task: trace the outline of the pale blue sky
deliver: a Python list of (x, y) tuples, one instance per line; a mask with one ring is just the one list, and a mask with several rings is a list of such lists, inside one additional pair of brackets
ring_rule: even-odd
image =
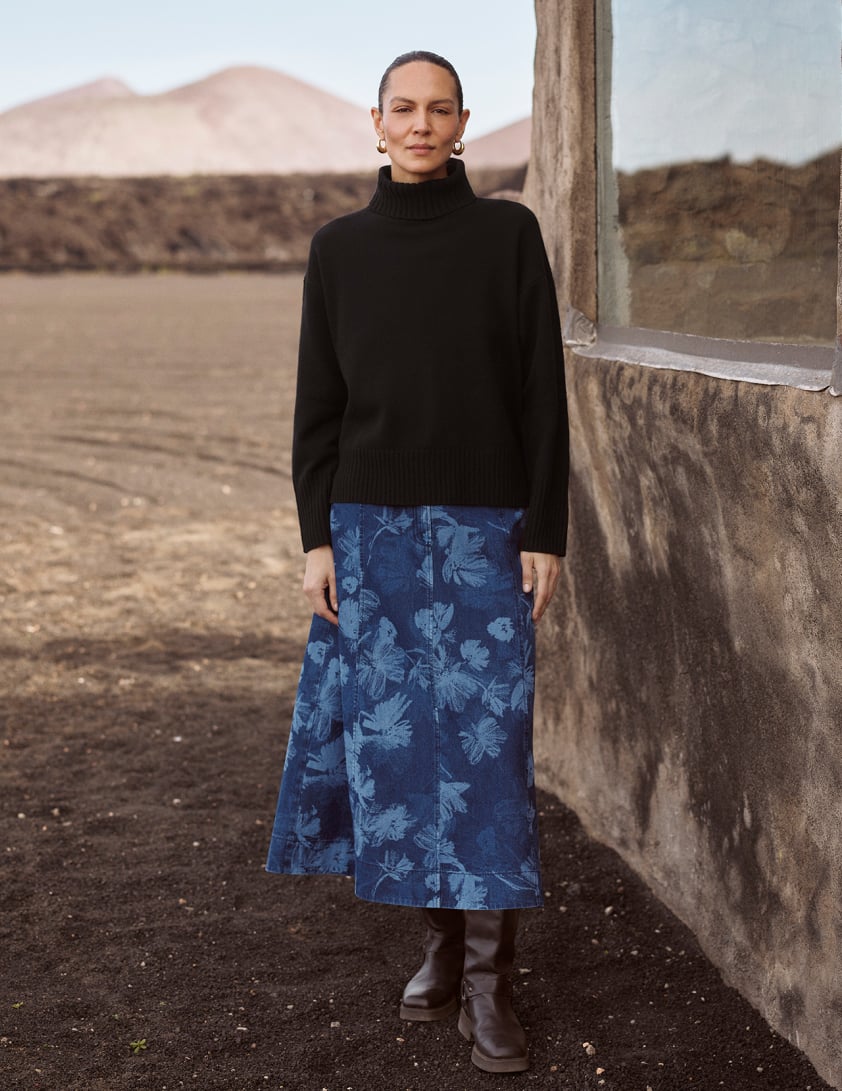
[(841, 144), (842, 82), (840, 75), (840, 30), (842, 23), (839, 0), (613, 0), (614, 51), (612, 109), (615, 166), (627, 170), (684, 160), (716, 158), (728, 154), (741, 162), (761, 157), (798, 164)]
[[(478, 135), (530, 114), (535, 31), (533, 0), (433, 0), (401, 6), (390, 0), (240, 0), (43, 0), (13, 7), (0, 36), (0, 109), (107, 75), (121, 77), (138, 93), (159, 93), (230, 65), (252, 63), (272, 67), (320, 86), (366, 109), (373, 104), (381, 71), (396, 54), (415, 48), (431, 49), (446, 55), (459, 69), (472, 115), (469, 132)], [(729, 154), (741, 161), (761, 156), (799, 162), (840, 143), (840, 0), (614, 0), (614, 163), (624, 169)]]
[(41, 0), (10, 7), (0, 37), (0, 111), (34, 98), (107, 75), (120, 77), (139, 93), (156, 93), (198, 79), (229, 65), (252, 63), (275, 68), (321, 87), (365, 108), (374, 105), (380, 74), (396, 54), (415, 48), (428, 49), (444, 54), (459, 70), (472, 116), (470, 127), (475, 136), (528, 115), (531, 111), (535, 26), (533, 0), (435, 0), (399, 5), (390, 0), (146, 0)]

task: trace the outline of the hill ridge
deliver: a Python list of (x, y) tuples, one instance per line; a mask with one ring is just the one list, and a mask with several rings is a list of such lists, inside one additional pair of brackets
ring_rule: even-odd
[[(42, 97), (0, 113), (0, 177), (138, 177), (166, 175), (320, 172), (337, 173), (369, 169), (378, 164), (372, 123), (365, 109), (303, 80), (267, 66), (237, 63), (161, 92), (141, 95), (116, 76), (106, 76)], [(465, 160), (481, 167), (525, 163), (529, 123), (527, 119), (504, 128), (513, 132), (506, 137), (503, 130), (477, 138)]]

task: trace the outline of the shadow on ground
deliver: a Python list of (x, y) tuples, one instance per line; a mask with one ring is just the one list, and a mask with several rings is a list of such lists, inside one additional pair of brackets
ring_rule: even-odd
[[(147, 662), (153, 679), (123, 696), (11, 700), (4, 709), (6, 788), (6, 856), (0, 938), (4, 952), (2, 1050), (5, 1086), (33, 1091), (119, 1091), (124, 1088), (283, 1089), (468, 1089), (509, 1086), (656, 1091), (686, 1087), (787, 1090), (823, 1087), (807, 1063), (721, 981), (688, 932), (657, 903), (612, 852), (589, 841), (572, 813), (546, 794), (540, 799), (547, 908), (525, 913), (516, 986), (517, 1006), (531, 1032), (533, 1068), (521, 1077), (490, 1077), (475, 1070), (453, 1020), (437, 1025), (406, 1025), (396, 1016), (400, 987), (417, 963), (417, 923), (414, 911), (357, 901), (350, 880), (274, 877), (262, 873), (290, 699), (186, 684), (170, 690), (156, 688), (157, 655)], [(219, 652), (217, 635), (204, 644), (190, 633), (181, 648), (173, 633), (163, 640), (175, 660)], [(259, 651), (262, 643), (246, 639), (245, 650)]]

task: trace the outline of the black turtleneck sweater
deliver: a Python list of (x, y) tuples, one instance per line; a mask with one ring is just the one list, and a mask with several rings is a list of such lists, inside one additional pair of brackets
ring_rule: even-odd
[(537, 221), (526, 207), (504, 200), (475, 198), (460, 160), (449, 161), (447, 178), (417, 183), (394, 183), (389, 166), (380, 169), (376, 192), (367, 208), (327, 223), (313, 238), (305, 279), (293, 438), (293, 472), (304, 550), (330, 543), (329, 509), (332, 501), (396, 505), (447, 504), (529, 508), (521, 549), (564, 555), (567, 527), (568, 428), (559, 319), (553, 281)]

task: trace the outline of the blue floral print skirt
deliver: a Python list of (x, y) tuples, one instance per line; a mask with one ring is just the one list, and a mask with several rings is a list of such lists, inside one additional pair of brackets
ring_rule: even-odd
[(532, 752), (534, 635), (531, 594), (523, 593), (518, 541), (523, 527), (523, 511), (469, 506), (423, 506), (406, 508), (340, 503), (330, 509), (339, 604), (338, 627), (315, 614), (302, 666), (267, 865), (268, 872), (354, 874), (356, 895), (373, 902), (483, 910), (542, 905)]

